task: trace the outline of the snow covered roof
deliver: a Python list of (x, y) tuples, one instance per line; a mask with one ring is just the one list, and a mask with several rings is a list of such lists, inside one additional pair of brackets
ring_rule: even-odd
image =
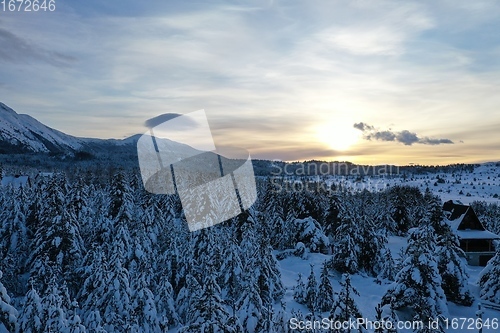
[(449, 200), (443, 204), (443, 210), (448, 220), (447, 221), (451, 227), (456, 233), (460, 239), (500, 239), (500, 236), (486, 230), (480, 220), (479, 220), (472, 207), (464, 205), (461, 202)]
[(459, 230), (458, 229), (457, 234), (460, 239), (500, 239), (500, 236), (497, 235), (489, 231), (485, 230)]
[(463, 214), (460, 218), (452, 220), (448, 220), (448, 222), (453, 230), (456, 231), (457, 231), (459, 226), (462, 221), (465, 214)]
[(20, 186), (23, 186), (27, 184), (29, 180), (29, 176), (22, 175), (17, 175), (13, 176), (4, 176), (1, 180), (1, 185), (4, 186), (8, 186), (10, 185), (16, 188)]
[(452, 220), (456, 220), (460, 218), (460, 216), (462, 220), (463, 218), (467, 212), (469, 210), (470, 206), (464, 205), (459, 201), (454, 200), (456, 201), (448, 200), (450, 201), (445, 202), (443, 206), (443, 210), (447, 213), (447, 216), (450, 221)]

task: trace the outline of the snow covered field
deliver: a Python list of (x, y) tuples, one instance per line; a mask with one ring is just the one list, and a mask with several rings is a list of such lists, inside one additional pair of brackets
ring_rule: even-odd
[[(289, 310), (300, 310), (304, 313), (310, 312), (307, 307), (294, 301), (293, 296), (293, 288), (296, 284), (299, 273), (305, 278), (310, 274), (310, 264), (314, 265), (314, 270), (317, 277), (320, 277), (320, 272), (323, 262), (329, 260), (332, 256), (315, 253), (310, 253), (307, 260), (295, 257), (290, 257), (280, 261), (280, 265), (283, 284), (287, 291), (284, 299)], [(375, 278), (360, 274), (352, 275), (352, 284), (358, 290), (361, 295), (357, 297), (357, 303), (364, 317), (370, 320), (374, 320), (376, 314), (375, 308), (390, 286), (390, 282), (378, 284)], [(472, 332), (468, 327), (472, 319), (476, 321), (476, 313), (480, 302), (479, 295), (479, 288), (476, 282), (479, 274), (483, 267), (479, 267), (467, 266), (467, 271), (470, 276), (470, 286), (475, 298), (474, 304), (470, 307), (460, 306), (450, 302), (448, 303), (450, 327), (447, 332)], [(393, 236), (389, 240), (389, 247), (396, 260), (401, 249), (406, 247), (406, 238)], [(484, 308), (483, 323), (489, 318), (491, 320), (500, 318), (500, 311)], [(341, 274), (331, 274), (331, 280), (335, 293), (341, 289), (339, 282), (341, 278)], [(460, 327), (456, 329), (451, 328), (451, 323), (454, 317)], [(494, 329), (485, 327), (482, 332), (499, 332), (500, 328)], [(319, 316), (328, 318), (329, 313), (327, 312)], [(463, 318), (468, 318), (462, 329)], [(399, 332), (412, 332), (412, 329), (406, 330), (404, 329)]]
[(476, 201), (495, 202), (500, 204), (500, 163), (496, 162), (489, 162), (476, 167), (473, 172), (464, 171), (453, 173), (435, 173), (413, 174), (395, 173), (391, 176), (379, 177), (364, 176), (360, 182), (356, 177), (334, 176), (329, 177), (329, 181), (335, 183), (340, 183), (349, 188), (359, 190), (366, 189), (372, 191), (380, 191), (388, 187), (399, 185), (413, 186), (417, 187), (423, 192), (427, 187), (435, 194), (440, 196), (443, 202), (450, 200), (458, 200), (466, 204)]
[[(391, 186), (400, 185), (416, 186), (423, 192), (427, 187), (444, 202), (450, 200), (458, 200), (468, 205), (474, 201), (482, 201), (490, 203), (500, 203), (500, 166), (496, 163), (485, 163), (478, 167), (472, 172), (426, 174), (386, 177), (382, 178), (365, 176), (360, 182), (352, 177), (338, 176), (332, 176), (328, 181), (355, 190), (362, 190), (379, 191)], [(320, 277), (320, 271), (323, 263), (331, 259), (330, 255), (309, 252), (307, 260), (295, 257), (288, 257), (280, 262), (283, 284), (287, 291), (285, 298), (287, 309), (292, 309), (300, 310), (304, 313), (310, 312), (307, 307), (294, 301), (293, 296), (293, 289), (300, 273), (305, 280), (310, 273), (310, 264), (314, 265), (315, 276)], [(478, 307), (481, 302), (479, 295), (478, 276), (484, 267), (471, 266), (467, 265), (467, 272), (469, 276), (469, 286), (475, 299), (472, 307), (460, 306), (448, 301), (449, 314), (448, 318), (449, 326), (447, 332), (464, 332), (479, 331), (475, 326), (477, 318)], [(390, 282), (378, 283), (376, 279), (365, 274), (354, 274), (352, 278), (352, 284), (359, 292), (361, 296), (356, 296), (358, 305), (364, 317), (374, 321), (376, 314), (375, 308), (390, 286)], [(399, 253), (406, 248), (408, 240), (404, 237), (390, 236), (388, 245), (395, 260), (399, 259)], [(500, 311), (487, 308), (482, 305), (483, 312), (482, 316), (483, 322), (498, 323), (500, 316)], [(331, 274), (330, 278), (335, 292), (340, 290), (339, 282), (341, 278), (341, 274)], [(482, 332), (500, 332), (500, 327), (494, 324), (490, 328), (484, 327)], [(399, 332), (412, 332), (412, 329), (403, 329)], [(328, 317), (329, 313), (324, 313), (318, 317)]]

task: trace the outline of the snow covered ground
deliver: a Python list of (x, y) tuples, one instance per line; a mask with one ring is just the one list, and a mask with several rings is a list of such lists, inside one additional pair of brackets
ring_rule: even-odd
[(435, 194), (440, 196), (444, 202), (450, 200), (458, 200), (466, 204), (476, 201), (495, 202), (500, 203), (500, 163), (494, 162), (489, 162), (476, 167), (473, 172), (463, 171), (452, 173), (438, 173), (410, 174), (396, 173), (391, 176), (378, 177), (367, 176), (363, 177), (361, 181), (352, 176), (331, 176), (329, 182), (337, 184), (342, 184), (342, 186), (356, 190), (361, 190), (366, 189), (372, 191), (380, 191), (388, 187), (400, 185), (417, 187), (423, 191), (428, 188)]
[[(478, 167), (472, 172), (416, 174), (412, 175), (389, 177), (365, 177), (360, 181), (354, 177), (336, 176), (330, 177), (330, 181), (352, 189), (376, 191), (392, 186), (401, 185), (415, 186), (424, 191), (427, 187), (435, 194), (439, 195), (444, 202), (450, 200), (458, 200), (466, 204), (476, 201), (495, 202), (500, 204), (500, 164), (494, 163), (485, 163)], [(301, 274), (305, 282), (310, 272), (310, 264), (314, 265), (315, 274), (318, 279), (323, 262), (330, 259), (330, 255), (310, 253), (306, 260), (292, 256), (280, 261), (283, 286), (287, 289), (284, 299), (286, 303), (288, 314), (297, 309), (305, 314), (310, 312), (306, 307), (294, 301), (293, 296), (293, 288), (297, 282), (298, 275)], [(469, 284), (475, 299), (474, 303), (471, 307), (461, 306), (448, 302), (449, 315), (448, 319), (449, 327), (447, 332), (468, 332), (479, 331), (475, 326), (477, 318), (478, 307), (481, 302), (479, 298), (479, 288), (477, 284), (478, 277), (483, 267), (466, 266), (470, 275)], [(374, 278), (366, 275), (354, 274), (352, 278), (352, 284), (359, 291), (360, 295), (357, 299), (357, 304), (365, 318), (375, 320), (375, 308), (391, 284), (387, 283), (378, 284)], [(483, 307), (483, 323), (497, 323), (489, 327), (484, 327), (482, 332), (500, 332), (498, 321), (500, 320), (500, 311)], [(398, 259), (401, 249), (407, 248), (407, 238), (391, 236), (388, 244), (394, 259)], [(330, 276), (335, 293), (339, 291), (341, 276), (339, 274)], [(399, 332), (412, 332), (412, 329), (403, 329)], [(324, 313), (319, 317), (328, 317), (329, 313)]]
[[(319, 279), (321, 267), (324, 261), (330, 259), (331, 256), (317, 253), (310, 253), (307, 260), (292, 256), (280, 261), (280, 265), (283, 285), (287, 289), (284, 299), (286, 303), (288, 314), (295, 310), (300, 310), (305, 314), (310, 312), (307, 307), (294, 301), (293, 296), (293, 288), (296, 284), (299, 272), (302, 276), (305, 282), (310, 272), (310, 264), (314, 265), (315, 276)], [(482, 267), (476, 267), (468, 266), (468, 272), (470, 276), (470, 286), (475, 298), (475, 302), (471, 307), (459, 306), (450, 302), (448, 303), (449, 315), (448, 319), (450, 327), (446, 332), (465, 332), (478, 331), (475, 328), (471, 330), (468, 326), (471, 322), (476, 320), (476, 313), (480, 302), (479, 297), (479, 289), (476, 282)], [(364, 275), (356, 274), (352, 276), (352, 284), (359, 291), (360, 295), (357, 299), (357, 304), (360, 309), (363, 316), (369, 320), (375, 320), (375, 308), (391, 285), (390, 283), (386, 283), (378, 284), (374, 278)], [(394, 257), (397, 258), (400, 249), (406, 247), (406, 239), (401, 237), (390, 237), (389, 246)], [(489, 317), (490, 322), (495, 319), (500, 319), (500, 311), (484, 309), (483, 320), (484, 324)], [(341, 289), (339, 282), (341, 278), (340, 274), (330, 276), (335, 293)], [(483, 328), (483, 332), (500, 332), (500, 327), (495, 329), (491, 328)], [(399, 332), (412, 332), (411, 329), (403, 329)], [(326, 312), (319, 316), (327, 318), (329, 314)], [(452, 322), (459, 326), (455, 329), (451, 328)]]

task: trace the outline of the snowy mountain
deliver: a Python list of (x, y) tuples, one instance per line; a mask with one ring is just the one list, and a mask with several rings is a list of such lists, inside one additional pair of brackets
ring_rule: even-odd
[[(136, 146), (141, 134), (137, 134), (123, 139), (108, 139), (86, 138), (75, 137), (49, 127), (43, 124), (29, 115), (16, 113), (13, 109), (0, 102), (0, 154), (19, 153), (58, 153), (73, 154), (77, 152), (88, 152), (93, 154), (132, 155), (136, 155)], [(166, 139), (162, 139), (162, 146), (169, 151), (183, 152), (189, 156), (200, 152), (184, 144), (179, 143)]]
[(41, 123), (29, 115), (16, 113), (14, 110), (0, 102), (0, 151), (4, 153), (35, 152), (47, 153), (50, 152), (63, 152), (80, 150), (84, 147), (81, 139), (66, 134), (51, 128)]
[(109, 139), (81, 138), (72, 136), (47, 126), (27, 114), (19, 114), (6, 105), (0, 102), (0, 153), (73, 153), (80, 151), (85, 151), (95, 153), (108, 152), (106, 153), (121, 152), (133, 153), (140, 134), (137, 134), (124, 139)]

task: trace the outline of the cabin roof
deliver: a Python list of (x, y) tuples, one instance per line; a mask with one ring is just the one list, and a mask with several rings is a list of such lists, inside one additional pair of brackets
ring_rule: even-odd
[(449, 201), (444, 204), (443, 209), (444, 211), (449, 213), (448, 219), (451, 220), (457, 220), (460, 216), (463, 220), (463, 218), (469, 209), (471, 207), (460, 203), (456, 203), (451, 201)]
[(486, 230), (484, 226), (479, 219), (471, 206), (465, 205), (458, 201), (449, 200), (443, 204), (443, 211), (451, 227), (456, 233), (460, 239), (500, 239), (500, 236)]
[(489, 231), (485, 230), (457, 230), (457, 234), (459, 238), (464, 240), (477, 239), (500, 239), (500, 236), (497, 235)]

